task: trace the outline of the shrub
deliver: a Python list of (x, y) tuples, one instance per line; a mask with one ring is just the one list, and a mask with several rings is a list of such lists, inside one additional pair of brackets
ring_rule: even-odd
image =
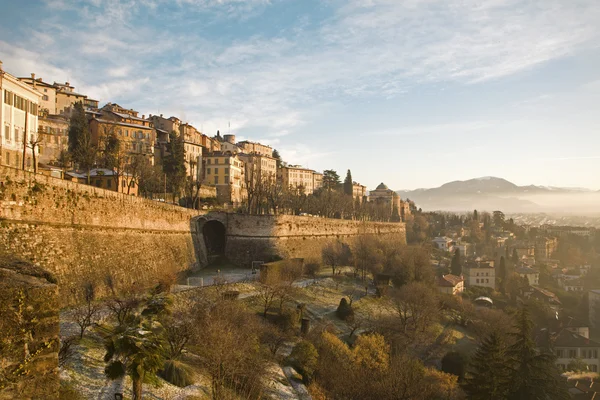
[(318, 353), (315, 347), (310, 342), (302, 341), (297, 344), (293, 349), (290, 355), (290, 360), (291, 364), (302, 376), (304, 383), (308, 383), (311, 381), (317, 366), (318, 358)]
[(168, 382), (179, 387), (183, 387), (188, 386), (194, 383), (194, 372), (192, 368), (188, 365), (180, 361), (172, 360), (167, 360), (164, 365), (164, 369), (160, 371), (159, 375)]
[(336, 311), (336, 314), (338, 318), (345, 321), (351, 319), (354, 315), (354, 311), (352, 307), (345, 298), (342, 298), (338, 307)]

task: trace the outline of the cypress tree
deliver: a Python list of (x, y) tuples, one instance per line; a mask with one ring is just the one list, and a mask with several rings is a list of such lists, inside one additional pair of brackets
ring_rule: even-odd
[(506, 264), (504, 256), (501, 256), (498, 270), (500, 281), (500, 289), (503, 295), (504, 293), (505, 295), (506, 288), (507, 274), (508, 276), (507, 271)]
[(517, 249), (515, 248), (512, 253), (512, 261), (516, 267), (518, 265), (519, 259)]
[(348, 168), (347, 173), (343, 184), (344, 192), (345, 194), (351, 196), (353, 195), (353, 182), (351, 174), (351, 172)]
[(475, 209), (473, 213), (473, 219), (476, 221), (478, 221), (478, 211)]
[(459, 249), (456, 249), (451, 261), (451, 273), (454, 275), (460, 276), (462, 272), (462, 269), (460, 257), (460, 253)]
[(510, 372), (509, 359), (506, 353), (506, 347), (498, 333), (494, 332), (480, 344), (468, 367), (468, 373), (465, 379), (464, 389), (469, 396), (469, 400), (490, 400), (488, 399), (502, 400), (507, 399), (507, 395), (510, 389)]

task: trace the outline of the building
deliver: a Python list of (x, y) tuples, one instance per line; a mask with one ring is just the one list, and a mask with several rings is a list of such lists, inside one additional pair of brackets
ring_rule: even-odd
[[(313, 193), (315, 189), (315, 182), (314, 178), (315, 174), (313, 170), (296, 165), (282, 165), (277, 172), (277, 176), (283, 187), (296, 188), (303, 188), (305, 194), (308, 195)], [(322, 178), (321, 180), (321, 187), (322, 185)]]
[(367, 194), (366, 186), (360, 184), (354, 181), (352, 186), (353, 192), (353, 200), (354, 200), (358, 199), (361, 203), (366, 200)]
[(493, 262), (487, 261), (471, 261), (466, 263), (464, 270), (465, 274), (466, 287), (478, 286), (483, 287), (488, 287), (495, 290), (495, 270)]
[(523, 278), (527, 279), (530, 286), (538, 286), (539, 284), (539, 271), (536, 270), (532, 268), (521, 266), (523, 267), (517, 267), (515, 270), (518, 275)]
[(535, 242), (535, 254), (538, 258), (543, 259), (551, 259), (555, 252), (558, 246), (558, 239), (555, 237), (538, 237)]
[(245, 166), (239, 155), (228, 152), (214, 152), (205, 155), (205, 181), (209, 184), (214, 185), (217, 189), (217, 198), (219, 202), (228, 204), (239, 205), (245, 197)]
[(182, 135), (184, 142), (184, 146), (186, 169), (186, 175), (194, 178), (197, 180), (201, 180), (202, 176), (202, 156), (203, 152), (202, 141), (202, 133), (190, 124), (185, 123), (180, 125), (180, 135)]
[(435, 244), (436, 248), (446, 252), (452, 252), (454, 243), (453, 239), (443, 236), (445, 237), (436, 237), (433, 241), (434, 245)]
[(535, 257), (535, 254), (536, 246), (533, 244), (522, 242), (521, 243), (517, 243), (511, 246), (510, 247), (509, 249), (511, 256), (515, 250), (517, 254), (519, 259), (521, 259), (524, 257)]
[(437, 287), (440, 292), (449, 294), (454, 295), (459, 294), (464, 291), (464, 280), (462, 276), (458, 276), (450, 274), (437, 277)]
[(600, 289), (596, 289), (588, 292), (588, 310), (589, 316), (588, 314), (589, 321), (592, 327), (600, 327)]
[(313, 191), (316, 191), (322, 188), (323, 186), (323, 174), (315, 171), (313, 171)]
[(61, 157), (61, 152), (68, 152), (68, 139), (69, 121), (67, 117), (63, 115), (52, 115), (41, 113), (38, 117), (38, 134), (40, 142), (39, 145), (39, 153), (38, 162), (50, 165), (58, 165)]
[(580, 278), (576, 278), (578, 279), (559, 279), (558, 282), (559, 286), (566, 291), (581, 292), (585, 291), (584, 290), (584, 281)]
[(36, 78), (33, 72), (30, 77), (23, 77), (19, 79), (41, 94), (40, 107), (49, 114), (54, 115), (67, 113), (75, 103), (80, 102), (87, 108), (98, 108), (98, 100), (90, 99), (85, 95), (75, 92), (75, 88), (68, 82), (60, 83), (55, 82), (52, 84), (44, 82), (42, 78)]
[[(130, 195), (137, 196), (138, 194), (138, 187), (135, 181), (130, 174), (126, 173), (117, 174), (116, 172), (108, 169), (98, 168), (90, 170), (90, 185), (100, 188)], [(88, 178), (86, 171), (66, 171), (64, 179), (83, 184), (87, 184)]]
[(371, 202), (387, 204), (393, 212), (394, 208), (398, 209), (398, 214), (401, 218), (402, 209), (400, 196), (395, 192), (387, 187), (384, 183), (380, 183), (375, 190), (369, 191), (368, 201)]
[(34, 170), (34, 159), (38, 154), (38, 119), (39, 105), (41, 101), (41, 94), (28, 85), (3, 70), (2, 64), (0, 61), (0, 124), (1, 130), (0, 153), (0, 163), (8, 166), (30, 170)]
[(244, 162), (245, 168), (245, 176), (247, 185), (250, 180), (268, 180), (275, 181), (277, 177), (277, 160), (271, 157), (257, 153), (251, 154), (243, 153), (239, 153), (240, 159)]
[(553, 341), (553, 351), (557, 358), (556, 363), (563, 371), (567, 369), (567, 365), (571, 362), (580, 359), (588, 365), (589, 371), (594, 372), (600, 371), (600, 361), (598, 357), (600, 348), (600, 343), (592, 340), (587, 337), (571, 331), (567, 329), (563, 329)]
[(400, 216), (403, 222), (406, 222), (409, 217), (410, 217), (411, 213), (411, 206), (409, 201), (400, 200), (400, 208), (399, 210)]
[(154, 164), (154, 153), (156, 133), (153, 127), (153, 123), (145, 118), (145, 116), (139, 117), (138, 112), (130, 109), (125, 109), (117, 104), (107, 103), (100, 111), (100, 116), (96, 112), (90, 120), (90, 129), (92, 137), (95, 143), (101, 148), (104, 141), (112, 133), (116, 134), (121, 142), (121, 148), (123, 152), (123, 160), (125, 164), (130, 164), (135, 156), (141, 156), (148, 160), (151, 164)]
[[(265, 156), (272, 157), (273, 153), (273, 148), (267, 145), (262, 145), (264, 144), (254, 142), (246, 141), (242, 141), (237, 143), (237, 147), (239, 147), (242, 152), (249, 154), (259, 154)], [(225, 138), (231, 135), (224, 135), (224, 139)], [(235, 140), (235, 135), (234, 138)]]

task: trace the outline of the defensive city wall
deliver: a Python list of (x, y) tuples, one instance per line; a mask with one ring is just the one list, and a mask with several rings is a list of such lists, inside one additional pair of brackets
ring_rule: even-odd
[(220, 212), (204, 213), (158, 202), (6, 167), (0, 167), (0, 254), (8, 254), (42, 268), (57, 279), (61, 303), (68, 304), (78, 300), (75, 291), (88, 282), (95, 283), (102, 295), (109, 277), (117, 287), (152, 285), (167, 275), (181, 275), (205, 266), (213, 257), (223, 256), (240, 265), (250, 265), (251, 260), (265, 261), (290, 257), (319, 258), (323, 245), (332, 240), (351, 241), (352, 237), (362, 233), (395, 237), (399, 243), (405, 243), (405, 229), (403, 223), (370, 223), (313, 217), (286, 216), (257, 216)]

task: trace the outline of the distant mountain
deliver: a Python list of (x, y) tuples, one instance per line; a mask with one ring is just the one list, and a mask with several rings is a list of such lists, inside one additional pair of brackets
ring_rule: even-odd
[(463, 181), (453, 181), (436, 188), (396, 191), (403, 198), (409, 198), (416, 202), (418, 206), (426, 210), (469, 211), (474, 209), (491, 211), (499, 209), (508, 212), (569, 212), (575, 207), (580, 212), (600, 212), (600, 197), (598, 192), (580, 188), (566, 188), (530, 185), (526, 186), (519, 186), (502, 178), (494, 177), (482, 177)]

